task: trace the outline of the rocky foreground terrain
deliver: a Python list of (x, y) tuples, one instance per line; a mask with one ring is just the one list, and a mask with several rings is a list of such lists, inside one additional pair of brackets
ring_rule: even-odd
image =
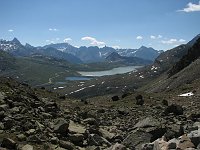
[(68, 99), (64, 96), (47, 91), (43, 88), (39, 89), (32, 88), (25, 84), (19, 83), (9, 78), (0, 78), (0, 141), (1, 145), (0, 149), (5, 150), (62, 150), (67, 149), (71, 150), (75, 149), (82, 150), (99, 150), (104, 149), (111, 150), (140, 149), (144, 150), (191, 149), (200, 149), (200, 103), (199, 99), (200, 95), (200, 90), (192, 91), (191, 97), (187, 95), (178, 96), (177, 93), (158, 93), (150, 94), (133, 92), (120, 95), (106, 95), (89, 99), (75, 100)]

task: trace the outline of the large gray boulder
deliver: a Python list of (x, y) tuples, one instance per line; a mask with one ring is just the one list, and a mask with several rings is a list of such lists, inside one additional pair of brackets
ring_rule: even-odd
[(65, 119), (61, 118), (58, 118), (60, 119), (57, 119), (54, 125), (54, 132), (58, 133), (62, 135), (66, 135), (68, 131), (69, 123), (69, 121), (68, 123)]

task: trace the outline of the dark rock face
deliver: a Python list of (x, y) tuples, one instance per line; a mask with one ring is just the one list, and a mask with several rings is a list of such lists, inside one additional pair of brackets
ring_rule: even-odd
[(112, 99), (112, 101), (118, 101), (119, 99), (119, 97), (117, 96), (113, 96)]
[(175, 104), (173, 104), (169, 106), (164, 110), (164, 114), (167, 115), (170, 113), (173, 113), (175, 115), (182, 115), (183, 114), (183, 110), (182, 106)]
[(171, 76), (177, 73), (181, 70), (186, 67), (194, 61), (200, 57), (200, 50), (199, 52), (200, 46), (200, 37), (199, 37), (195, 44), (189, 49), (187, 54), (182, 57), (179, 62), (177, 62), (169, 72), (169, 76)]
[(135, 97), (136, 101), (136, 105), (143, 105), (144, 103), (143, 96), (141, 95), (139, 95)]

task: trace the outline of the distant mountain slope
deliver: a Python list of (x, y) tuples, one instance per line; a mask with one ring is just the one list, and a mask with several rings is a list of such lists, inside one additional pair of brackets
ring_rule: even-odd
[(188, 53), (181, 58), (180, 61), (177, 62), (169, 72), (169, 76), (171, 76), (177, 73), (183, 69), (184, 68), (191, 64), (191, 63), (200, 57), (200, 36), (199, 38), (196, 42), (188, 51)]
[(176, 62), (166, 75), (160, 78), (159, 77), (159, 82), (154, 82), (151, 86), (147, 91), (154, 92), (169, 91), (180, 86), (185, 84), (189, 84), (198, 79), (200, 79), (200, 70), (199, 72), (200, 64), (200, 36), (192, 47), (188, 49), (187, 54), (183, 56), (180, 60)]
[(15, 61), (16, 61), (14, 57), (13, 57), (8, 53), (2, 50), (0, 50), (0, 73), (4, 71), (7, 71), (15, 68), (16, 66), (15, 65)]
[(160, 50), (160, 51), (154, 49), (150, 47), (148, 48), (144, 46), (142, 46), (138, 49), (118, 49), (116, 50), (120, 55), (125, 56), (132, 57), (136, 57), (148, 60), (154, 61), (156, 57), (157, 57), (164, 51)]
[(14, 56), (30, 56), (37, 53), (38, 54), (40, 54), (44, 56), (48, 56), (59, 59), (63, 59), (71, 63), (82, 63), (82, 61), (78, 58), (75, 56), (71, 54), (66, 53), (56, 49), (57, 48), (47, 48), (37, 47), (39, 48), (34, 47), (29, 44), (26, 44), (25, 46), (20, 43), (18, 39), (15, 38), (11, 41), (1, 40), (0, 43), (0, 49), (13, 55)]
[(130, 65), (144, 65), (152, 63), (152, 61), (148, 60), (140, 59), (142, 58), (132, 57), (121, 56), (116, 52), (111, 53), (110, 55), (106, 57), (106, 61), (112, 62), (125, 64)]
[(33, 52), (37, 53), (42, 54), (42, 55), (51, 57), (59, 59), (62, 59), (67, 61), (71, 63), (82, 63), (82, 61), (78, 58), (75, 56), (71, 54), (66, 53), (58, 50), (54, 48), (47, 48), (45, 49), (38, 49)]
[(96, 46), (89, 46), (91, 47), (82, 46), (78, 48), (75, 47), (67, 43), (59, 43), (57, 44), (50, 44), (43, 47), (44, 48), (51, 48), (49, 47), (55, 48), (63, 52), (72, 54), (80, 59), (84, 62), (86, 63), (101, 62), (105, 60), (105, 58), (113, 52), (116, 52), (122, 56), (131, 57), (135, 57), (142, 58), (142, 59), (154, 61), (157, 56), (164, 51), (158, 51), (152, 48), (148, 48), (143, 46), (138, 49), (115, 49), (111, 47), (107, 47), (107, 46), (100, 48)]

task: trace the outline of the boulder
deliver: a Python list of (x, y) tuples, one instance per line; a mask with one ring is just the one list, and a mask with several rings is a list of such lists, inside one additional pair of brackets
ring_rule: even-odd
[(177, 146), (177, 149), (182, 150), (184, 150), (188, 148), (193, 148), (196, 146), (191, 142), (190, 138), (189, 138), (185, 135), (184, 135), (179, 138), (179, 142)]
[(83, 121), (85, 124), (94, 125), (98, 125), (98, 123), (96, 119), (92, 118), (86, 118), (88, 119), (84, 119)]
[(2, 142), (1, 146), (8, 149), (16, 149), (17, 145), (17, 143), (11, 139), (9, 138), (4, 138)]
[(111, 146), (109, 150), (126, 150), (126, 147), (122, 144), (117, 143), (115, 144), (112, 146)]
[(83, 126), (74, 122), (71, 120), (70, 121), (68, 129), (70, 133), (83, 134), (85, 134), (86, 130), (87, 129)]
[(33, 150), (33, 146), (28, 144), (24, 145), (21, 149), (22, 150)]
[(136, 105), (143, 105), (144, 103), (143, 96), (142, 95), (138, 95), (135, 97), (136, 101)]
[(112, 101), (118, 101), (119, 99), (119, 97), (117, 96), (113, 96), (112, 99)]
[(169, 113), (173, 113), (175, 115), (182, 115), (183, 114), (183, 110), (182, 106), (175, 104), (173, 104), (169, 106), (164, 110), (164, 115), (168, 115)]
[(104, 138), (110, 141), (111, 140), (115, 137), (115, 134), (111, 133), (108, 131), (102, 128), (100, 128), (99, 131)]
[(50, 140), (52, 144), (57, 144), (59, 141), (60, 140), (56, 137), (52, 137)]
[(59, 146), (68, 150), (74, 150), (75, 149), (75, 145), (73, 143), (66, 141), (60, 140), (59, 142)]
[(91, 145), (100, 146), (104, 144), (108, 146), (111, 146), (111, 143), (104, 138), (96, 134), (90, 134), (89, 137), (88, 141), (89, 140), (88, 142), (90, 146)]
[(26, 140), (26, 136), (24, 134), (20, 134), (16, 136), (19, 141), (25, 141)]
[(124, 139), (123, 144), (128, 147), (132, 149), (137, 148), (141, 149), (141, 147), (143, 144), (152, 142), (157, 139), (163, 136), (166, 131), (166, 129), (162, 127), (159, 121), (158, 120), (151, 117), (148, 117), (138, 122), (133, 128), (134, 130)]
[(162, 103), (164, 106), (168, 106), (168, 101), (164, 99), (163, 101), (162, 99)]
[(174, 138), (177, 138), (184, 134), (184, 130), (182, 126), (180, 125), (174, 124), (170, 126), (168, 126), (168, 128), (165, 134), (164, 135), (167, 141)]
[(68, 130), (69, 125), (69, 121), (68, 123), (65, 119), (62, 118), (58, 118), (60, 119), (57, 119), (54, 125), (54, 132), (58, 133), (62, 135), (66, 135)]
[(122, 144), (131, 149), (141, 149), (142, 145), (146, 143), (150, 143), (151, 141), (152, 135), (149, 133), (144, 132), (144, 131), (135, 130), (130, 133), (128, 135), (123, 141)]
[(84, 139), (84, 135), (82, 134), (71, 134), (69, 135), (68, 136), (69, 140), (72, 142), (76, 145), (82, 145)]
[(192, 131), (187, 135), (195, 146), (197, 147), (200, 143), (200, 129), (198, 130)]
[(137, 128), (146, 128), (151, 127), (160, 126), (160, 122), (157, 120), (151, 117), (146, 117), (148, 118), (144, 118), (144, 119), (139, 121), (134, 127), (134, 129)]
[(153, 150), (154, 148), (154, 144), (152, 143), (145, 143), (147, 144), (143, 144), (141, 150)]

